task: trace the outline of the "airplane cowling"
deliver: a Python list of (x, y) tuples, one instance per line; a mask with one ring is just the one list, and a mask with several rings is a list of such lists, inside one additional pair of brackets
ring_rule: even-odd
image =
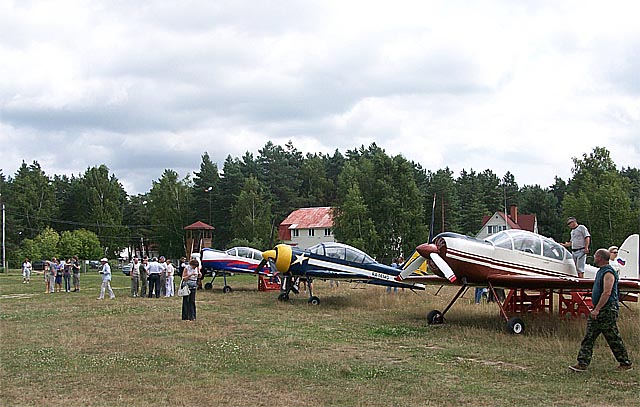
[(265, 260), (271, 259), (275, 264), (276, 269), (281, 273), (287, 273), (291, 264), (292, 256), (292, 251), (291, 246), (284, 244), (278, 244), (274, 249), (263, 252), (262, 255)]
[[(439, 247), (433, 243), (429, 243), (427, 244), (422, 244), (416, 248), (417, 252), (423, 257), (429, 259), (429, 266), (433, 269), (434, 273), (449, 280), (451, 282), (455, 282), (457, 279), (453, 271), (441, 256)], [(447, 252), (443, 241), (441, 246), (445, 247), (444, 251)]]

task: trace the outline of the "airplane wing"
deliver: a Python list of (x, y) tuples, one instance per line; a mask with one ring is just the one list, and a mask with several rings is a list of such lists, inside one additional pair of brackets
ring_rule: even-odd
[(449, 282), (449, 280), (434, 274), (413, 274), (403, 279), (403, 281), (423, 284), (428, 285), (459, 285), (461, 284)]
[[(496, 287), (509, 288), (540, 289), (590, 290), (593, 288), (594, 280), (590, 279), (567, 277), (537, 276), (527, 276), (512, 274), (493, 274), (486, 280)], [(416, 282), (431, 285), (460, 285), (460, 282), (452, 283), (446, 279), (435, 275), (419, 275), (413, 274), (402, 281), (411, 282)], [(634, 280), (620, 280), (618, 283), (618, 288), (620, 292), (640, 292), (640, 281)], [(486, 286), (488, 283), (470, 283), (469, 286)]]

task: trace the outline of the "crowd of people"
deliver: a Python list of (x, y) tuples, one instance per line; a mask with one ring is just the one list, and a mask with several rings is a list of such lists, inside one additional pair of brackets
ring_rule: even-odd
[[(79, 292), (80, 288), (80, 263), (77, 256), (73, 256), (65, 261), (64, 259), (59, 259), (55, 257), (50, 260), (45, 262), (44, 269), (45, 293), (63, 292), (63, 288), (66, 293), (75, 292)], [(29, 258), (25, 258), (22, 267), (23, 284), (30, 284), (31, 276), (33, 270), (33, 266)], [(73, 290), (70, 288), (73, 283)]]
[[(161, 256), (158, 258), (154, 257), (150, 259), (146, 256), (140, 261), (139, 257), (134, 257), (130, 273), (131, 283), (131, 296), (134, 297), (171, 297), (175, 295), (176, 291), (174, 276), (177, 272), (181, 276), (180, 283), (180, 288), (184, 285), (188, 286), (189, 290), (189, 295), (183, 296), (182, 313), (182, 319), (192, 321), (196, 319), (196, 309), (195, 298), (199, 281), (202, 277), (200, 262), (193, 257), (188, 263), (186, 258), (181, 258), (177, 271), (170, 259)], [(101, 298), (103, 295), (105, 290), (101, 290)]]

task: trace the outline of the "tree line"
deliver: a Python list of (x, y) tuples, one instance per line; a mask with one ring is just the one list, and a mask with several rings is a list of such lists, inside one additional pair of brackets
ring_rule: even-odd
[(566, 181), (556, 177), (552, 186), (519, 185), (511, 172), (499, 176), (489, 169), (479, 172), (464, 169), (456, 177), (449, 168), (431, 171), (399, 155), (391, 156), (374, 143), (341, 153), (337, 148), (333, 154), (309, 153), (304, 155), (290, 142), (282, 146), (268, 142), (255, 155), (247, 151), (242, 157), (227, 156), (221, 169), (204, 152), (199, 170), (182, 177), (173, 169), (166, 169), (148, 192), (129, 196), (121, 184), (105, 165), (92, 166), (79, 176), (47, 175), (36, 161), (22, 164), (14, 176), (6, 177), (0, 170), (0, 193), (6, 208), (6, 240), (9, 263), (15, 267), (25, 255), (34, 259), (79, 254), (83, 259), (117, 255), (124, 247), (134, 250), (153, 245), (166, 256), (179, 257), (185, 254), (184, 226), (200, 220), (215, 227), (213, 246), (220, 249), (238, 244), (264, 249), (276, 243), (278, 225), (292, 211), (301, 207), (330, 206), (334, 208), (334, 232), (337, 240), (358, 247), (380, 260), (412, 252), (415, 246), (428, 240), (432, 208), (434, 213), (433, 232), (450, 231), (474, 235), (480, 230), (482, 217), (517, 205), (520, 213), (537, 214), (539, 233), (562, 242), (568, 240), (569, 230), (565, 225), (567, 216), (574, 216), (591, 230), (594, 248), (619, 244), (630, 234), (638, 232), (640, 221), (640, 171), (636, 168), (617, 168), (606, 148), (596, 147), (591, 153), (573, 158), (572, 177)]

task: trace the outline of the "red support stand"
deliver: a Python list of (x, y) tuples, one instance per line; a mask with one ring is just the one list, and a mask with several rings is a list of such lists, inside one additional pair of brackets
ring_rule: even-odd
[(589, 317), (588, 316), (593, 306), (591, 299), (591, 292), (565, 292), (562, 290), (558, 290), (559, 304), (559, 314), (561, 318), (577, 318), (581, 316)]
[(280, 282), (278, 281), (269, 281), (269, 279), (265, 279), (263, 275), (259, 275), (258, 278), (258, 291), (266, 291), (279, 290), (280, 288)]
[(543, 313), (552, 314), (553, 310), (553, 290), (538, 290), (511, 289), (505, 300), (503, 305), (505, 312), (512, 315), (516, 314), (535, 313)]

